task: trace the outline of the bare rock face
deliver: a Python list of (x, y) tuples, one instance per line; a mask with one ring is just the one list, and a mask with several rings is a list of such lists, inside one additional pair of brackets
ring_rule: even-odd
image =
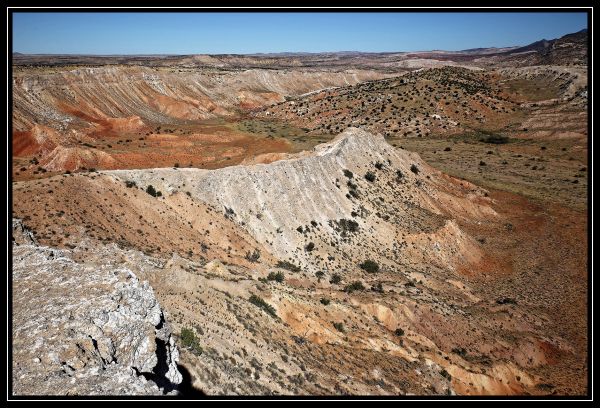
[(19, 219), (13, 219), (12, 224), (13, 232), (12, 237), (13, 245), (30, 244), (35, 244), (37, 243), (32, 233), (24, 226), (23, 222)]
[[(429, 166), (417, 154), (392, 148), (381, 135), (374, 135), (357, 128), (349, 128), (331, 142), (317, 146), (313, 152), (273, 163), (230, 167), (214, 170), (188, 169), (117, 170), (104, 172), (126, 180), (133, 180), (141, 187), (152, 185), (167, 194), (175, 193), (179, 186), (185, 185), (191, 195), (216, 209), (241, 226), (278, 259), (291, 262), (314, 272), (327, 268), (352, 268), (354, 264), (345, 254), (352, 252), (360, 241), (374, 253), (388, 259), (411, 257), (448, 267), (478, 255), (473, 240), (464, 235), (449, 216), (456, 212), (479, 218), (495, 216), (484, 191), (471, 185), (456, 183)], [(335, 265), (328, 259), (332, 255), (338, 260)], [(315, 255), (320, 255), (322, 260), (315, 262)]]
[(161, 308), (148, 282), (140, 282), (130, 269), (97, 263), (75, 261), (69, 252), (36, 245), (28, 232), (18, 220), (13, 223), (14, 241), (20, 243), (13, 246), (13, 394), (18, 395), (158, 395), (174, 391), (183, 378), (177, 368), (179, 354)]

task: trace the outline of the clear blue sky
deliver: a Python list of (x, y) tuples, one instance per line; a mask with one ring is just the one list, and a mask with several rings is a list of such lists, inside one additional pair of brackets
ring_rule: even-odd
[(525, 45), (543, 38), (552, 39), (587, 27), (586, 13), (330, 13), (200, 13), (14, 13), (13, 18), (13, 51), (24, 53), (85, 54), (193, 54), (294, 52), (355, 51), (383, 52), (387, 51), (454, 50), (483, 47)]

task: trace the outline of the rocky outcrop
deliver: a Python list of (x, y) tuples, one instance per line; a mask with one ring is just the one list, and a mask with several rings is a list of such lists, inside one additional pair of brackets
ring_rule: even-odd
[(13, 245), (30, 244), (36, 244), (37, 242), (34, 236), (31, 231), (29, 231), (20, 219), (12, 219), (12, 239)]
[(36, 245), (31, 235), (18, 219), (13, 224), (13, 311), (12, 328), (13, 350), (13, 395), (102, 395), (161, 394), (174, 392), (182, 377), (177, 367), (179, 353), (161, 308), (148, 282), (140, 282), (134, 273), (127, 268), (95, 262), (75, 260), (70, 252)]
[(387, 143), (381, 135), (373, 135), (357, 128), (349, 128), (331, 142), (317, 146), (313, 152), (273, 163), (247, 166), (234, 166), (210, 171), (197, 169), (158, 169), (139, 171), (120, 170), (105, 172), (125, 180), (134, 180), (142, 189), (151, 184), (165, 194), (172, 194), (185, 185), (191, 196), (211, 206), (239, 225), (280, 260), (292, 262), (315, 272), (322, 269), (355, 268), (354, 260), (347, 256), (358, 243), (384, 259), (399, 261), (403, 259), (418, 259), (452, 268), (455, 263), (469, 261), (478, 254), (475, 242), (461, 231), (453, 220), (453, 207), (463, 216), (487, 217), (495, 215), (483, 190), (467, 183), (460, 184), (445, 177), (422, 161), (417, 154), (395, 149)]

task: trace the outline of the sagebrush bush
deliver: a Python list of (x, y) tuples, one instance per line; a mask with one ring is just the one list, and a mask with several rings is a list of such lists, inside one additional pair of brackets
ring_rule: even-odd
[(253, 294), (252, 294), (249, 299), (250, 302), (263, 310), (269, 314), (274, 317), (278, 317), (277, 316), (275, 308), (266, 302), (261, 298)]
[(355, 291), (361, 290), (361, 291), (365, 289), (364, 285), (359, 281), (355, 281), (345, 287), (344, 290), (345, 292), (350, 293), (354, 292)]
[(245, 257), (248, 261), (253, 262), (257, 262), (260, 258), (260, 251), (259, 249), (255, 249), (252, 253), (249, 251), (246, 253)]
[(338, 331), (343, 333), (345, 331), (343, 323), (339, 322), (337, 322), (333, 323), (333, 325)]
[(331, 278), (330, 283), (335, 284), (339, 284), (342, 280), (342, 276), (336, 273), (334, 274), (333, 274)]
[(358, 266), (365, 271), (371, 273), (375, 273), (379, 271), (379, 265), (374, 261), (370, 260), (366, 260)]
[(148, 185), (147, 189), (146, 190), (147, 193), (154, 197), (158, 197), (162, 196), (162, 194), (161, 192), (156, 190), (152, 185)]
[(273, 280), (278, 282), (280, 283), (284, 281), (285, 277), (284, 273), (280, 271), (276, 272), (270, 272), (267, 277), (268, 280), (273, 281)]
[(278, 261), (276, 265), (277, 267), (288, 270), (292, 272), (297, 272), (301, 271), (301, 268), (298, 266), (293, 264), (293, 263), (286, 261)]
[(202, 354), (203, 350), (199, 343), (198, 339), (195, 334), (193, 330), (185, 327), (181, 329), (180, 335), (182, 346), (193, 352), (194, 354), (198, 355)]

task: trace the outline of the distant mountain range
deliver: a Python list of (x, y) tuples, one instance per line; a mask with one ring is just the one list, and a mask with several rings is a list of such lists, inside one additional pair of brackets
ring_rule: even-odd
[(587, 65), (588, 29), (583, 30), (552, 40), (543, 39), (524, 46), (498, 48), (494, 47), (469, 49), (458, 51), (445, 51), (441, 50), (409, 52), (370, 52), (350, 51), (315, 53), (297, 52), (239, 54), (185, 55), (75, 55), (27, 54), (16, 52), (12, 53), (14, 65), (92, 65), (123, 64), (157, 66), (171, 65), (196, 67), (209, 66), (235, 69), (240, 68), (293, 67), (317, 67), (326, 68), (337, 67), (393, 70), (403, 68), (414, 68), (413, 60), (432, 60), (433, 62), (423, 66), (436, 65), (436, 61), (441, 61), (446, 64), (457, 64), (481, 66), (579, 65)]

